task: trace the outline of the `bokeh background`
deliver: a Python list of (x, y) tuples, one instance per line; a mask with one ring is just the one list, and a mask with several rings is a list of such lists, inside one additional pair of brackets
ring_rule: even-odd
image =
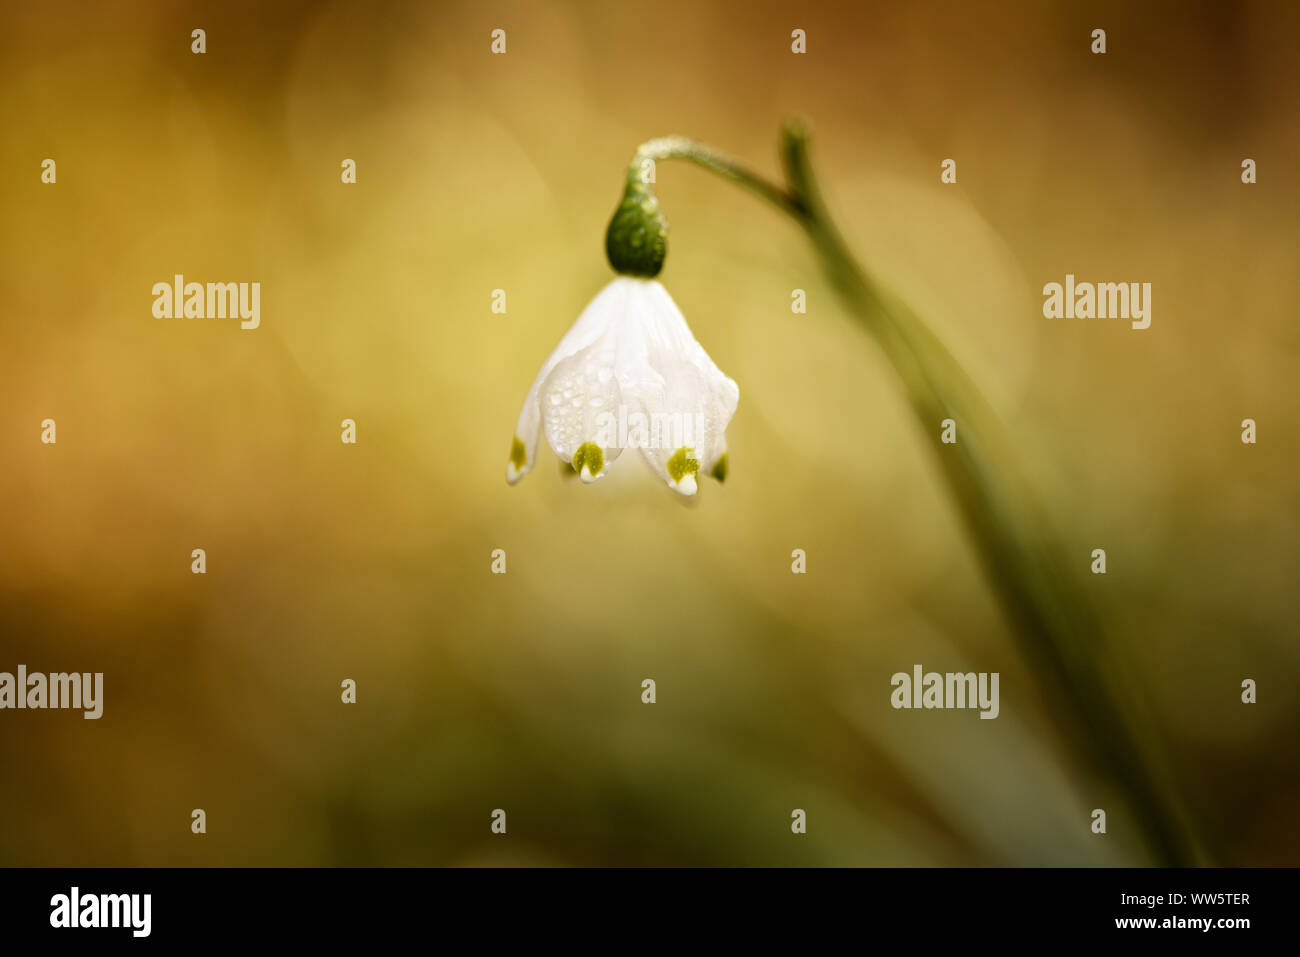
[[(630, 454), (594, 487), (566, 480), (549, 460), (513, 489), (502, 476), (518, 406), (546, 353), (608, 277), (602, 235), (636, 144), (674, 131), (702, 138), (776, 175), (775, 138), (786, 115), (810, 117), (824, 190), (862, 261), (924, 316), (989, 394), (1086, 572), (1090, 548), (1107, 548), (1110, 574), (1086, 578), (1118, 637), (1119, 667), (1141, 689), (1202, 839), (1225, 864), (1300, 862), (1297, 647), (1297, 284), (1300, 138), (1295, 5), (1236, 3), (351, 3), (8, 3), (0, 16), (0, 448), (0, 670), (105, 672), (105, 714), (0, 712), (0, 863), (35, 865), (297, 864), (1102, 865), (1152, 861), (1143, 833), (1062, 720), (1060, 698), (1022, 658), (891, 372), (872, 342), (844, 317), (803, 235), (769, 208), (692, 166), (661, 164), (658, 191), (673, 229), (664, 281), (714, 360), (741, 385), (728, 480), (685, 507)], [(1070, 271), (1083, 280), (1153, 282), (1153, 326), (1043, 319), (1040, 287)], [(1001, 672), (1001, 717), (890, 709), (890, 674), (925, 668)], [(261, 281), (262, 326), (153, 319), (151, 286), (179, 272), (196, 281)], [(1091, 808), (1110, 811), (1108, 835), (1089, 833)], [(509, 836), (489, 834), (491, 809), (507, 809)], [(58, 445), (39, 443), (42, 418), (58, 420)], [(791, 289), (807, 289), (808, 315), (790, 314)], [(1240, 443), (1242, 418), (1258, 420), (1259, 444)], [(1108, 30), (1107, 55), (1089, 53), (1092, 28)], [(1259, 704), (1239, 702), (1244, 677), (1259, 681)], [(808, 575), (790, 574), (791, 549), (807, 550)], [(206, 809), (208, 834), (190, 834), (190, 809)], [(1258, 161), (1258, 185), (1241, 185), (1242, 158)], [(340, 443), (341, 419), (357, 420), (358, 445)], [(957, 159), (958, 185), (938, 182), (945, 157)], [(507, 55), (489, 54), (492, 29), (507, 30)], [(358, 184), (340, 184), (342, 158), (357, 160)], [(789, 833), (794, 807), (808, 811), (808, 834)], [(807, 30), (808, 54), (790, 53), (791, 29)], [(44, 157), (58, 161), (57, 185), (39, 182)], [(358, 704), (340, 703), (342, 679), (358, 681)], [(508, 552), (506, 576), (488, 572), (494, 548)], [(643, 678), (658, 681), (658, 704), (640, 703)], [(195, 547), (207, 549), (208, 574), (190, 574)], [(207, 54), (189, 52), (193, 28), (207, 30)], [(507, 290), (507, 314), (489, 311), (494, 288)]]

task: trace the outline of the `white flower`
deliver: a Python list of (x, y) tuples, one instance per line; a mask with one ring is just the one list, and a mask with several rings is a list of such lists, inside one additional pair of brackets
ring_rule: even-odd
[(507, 479), (512, 485), (534, 467), (539, 436), (543, 430), (553, 451), (588, 483), (600, 478), (626, 447), (639, 448), (648, 464), (677, 492), (690, 496), (697, 491), (696, 475), (700, 470), (722, 480), (727, 472), (725, 430), (736, 410), (739, 393), (736, 383), (719, 370), (693, 335), (666, 289), (657, 280), (618, 276), (594, 298), (543, 365), (528, 394), (519, 417), (507, 469)]

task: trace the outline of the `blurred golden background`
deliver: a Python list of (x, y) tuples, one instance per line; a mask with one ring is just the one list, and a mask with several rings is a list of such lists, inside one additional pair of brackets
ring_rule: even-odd
[[(1300, 862), (1298, 750), (1296, 284), (1300, 91), (1293, 59), (1300, 13), (1292, 4), (599, 2), (133, 3), (8, 5), (0, 16), (1, 440), (0, 671), (104, 671), (104, 718), (55, 711), (0, 712), (0, 863), (11, 865), (663, 864), (752, 865), (1145, 864), (1150, 853), (1123, 806), (1058, 722), (1059, 701), (1020, 656), (887, 363), (842, 313), (804, 236), (771, 209), (697, 168), (661, 163), (657, 189), (672, 230), (663, 280), (712, 357), (741, 387), (725, 487), (708, 482), (687, 508), (629, 453), (594, 487), (564, 480), (550, 454), (514, 489), (502, 475), (519, 404), (548, 351), (609, 277), (602, 242), (629, 157), (643, 139), (676, 132), (700, 138), (775, 176), (780, 121), (806, 114), (830, 207), (865, 264), (923, 315), (993, 399), (1086, 570), (1090, 549), (1106, 547), (1110, 573), (1087, 580), (1123, 637), (1123, 669), (1147, 697), (1205, 841), (1225, 864)], [(889, 677), (919, 662), (929, 670), (1001, 672), (1001, 716), (892, 710)], [(1043, 319), (1040, 288), (1070, 272), (1083, 280), (1152, 282), (1152, 326)], [(261, 281), (261, 325), (153, 318), (151, 285), (179, 273), (195, 281)], [(1110, 810), (1107, 836), (1089, 833), (1091, 808)], [(508, 836), (489, 833), (491, 809), (508, 811)], [(791, 808), (808, 810), (808, 834), (790, 834)], [(791, 289), (807, 289), (808, 315), (790, 314)], [(957, 160), (958, 184), (940, 185), (940, 161)], [(1242, 158), (1258, 161), (1258, 185), (1240, 183)], [(207, 549), (207, 575), (191, 575), (191, 549)], [(1258, 420), (1258, 445), (1240, 443), (1244, 417)], [(190, 833), (191, 808), (206, 809), (208, 834)], [(808, 575), (790, 574), (793, 548), (807, 550)], [(1259, 681), (1259, 704), (1239, 702), (1246, 677)], [(342, 419), (356, 419), (358, 445), (340, 443)], [(807, 54), (790, 53), (792, 29), (807, 30)], [(342, 159), (357, 161), (357, 184), (340, 184)], [(357, 680), (357, 704), (340, 703), (342, 679)], [(39, 442), (45, 417), (57, 420), (57, 445)], [(1108, 53), (1089, 52), (1095, 27), (1107, 29)], [(495, 548), (507, 550), (508, 574), (489, 573)], [(57, 160), (57, 184), (40, 182), (43, 158)], [(658, 703), (640, 702), (645, 677), (658, 681)], [(506, 55), (489, 52), (494, 28), (507, 31)], [(192, 29), (206, 29), (207, 53), (191, 54)]]

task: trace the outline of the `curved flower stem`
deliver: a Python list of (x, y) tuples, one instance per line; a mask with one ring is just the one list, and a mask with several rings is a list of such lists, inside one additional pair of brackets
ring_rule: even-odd
[(647, 141), (638, 148), (627, 170), (627, 190), (638, 189), (644, 182), (645, 160), (682, 159), (692, 162), (717, 174), (756, 194), (796, 218), (802, 217), (804, 212), (795, 195), (755, 174), (725, 154), (682, 136), (667, 136)]
[[(902, 381), (911, 406), (936, 455), (990, 581), (1000, 597), (1025, 653), (1063, 693), (1092, 759), (1122, 789), (1160, 864), (1185, 866), (1208, 863), (1154, 740), (1142, 741), (1138, 729), (1152, 727), (1123, 672), (1112, 661), (1100, 615), (1079, 582), (1064, 548), (1018, 467), (1016, 449), (997, 418), (965, 371), (927, 326), (905, 303), (889, 294), (860, 267), (829, 216), (815, 181), (808, 153), (808, 132), (801, 123), (790, 123), (783, 131), (780, 151), (788, 185), (777, 186), (714, 150), (679, 136), (651, 140), (640, 147), (628, 169), (627, 190), (648, 191), (642, 180), (643, 161), (675, 158), (690, 161), (739, 184), (793, 217), (809, 236), (845, 306), (877, 341)], [(958, 423), (959, 442), (951, 446), (940, 443), (940, 423), (948, 417)]]

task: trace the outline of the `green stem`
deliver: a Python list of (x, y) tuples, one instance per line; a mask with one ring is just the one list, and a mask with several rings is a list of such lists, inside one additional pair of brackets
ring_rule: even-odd
[[(1112, 667), (1101, 618), (1052, 527), (1017, 465), (1016, 449), (992, 410), (951, 353), (907, 305), (884, 290), (858, 264), (829, 215), (816, 184), (808, 153), (808, 132), (801, 124), (786, 125), (780, 149), (788, 186), (775, 185), (714, 150), (679, 136), (652, 140), (640, 147), (628, 169), (623, 210), (651, 212), (660, 226), (660, 251), (666, 253), (666, 228), (643, 172), (645, 160), (687, 159), (742, 186), (793, 217), (809, 236), (844, 304), (877, 341), (901, 379), (911, 407), (937, 458), (992, 586), (996, 589), (1027, 657), (1045, 671), (1070, 704), (1073, 718), (1094, 762), (1124, 791), (1158, 861), (1167, 865), (1207, 864), (1208, 857), (1198, 842), (1155, 741), (1143, 745), (1136, 729), (1154, 727), (1120, 669)], [(940, 423), (949, 417), (958, 424), (958, 443), (942, 444)], [(612, 222), (608, 244), (616, 238)]]
[(626, 174), (626, 188), (632, 191), (648, 184), (644, 183), (645, 161), (649, 160), (655, 162), (666, 159), (684, 159), (703, 167), (735, 183), (797, 218), (803, 215), (804, 211), (795, 196), (751, 171), (727, 155), (682, 136), (669, 136), (651, 140), (641, 145), (629, 165)]

